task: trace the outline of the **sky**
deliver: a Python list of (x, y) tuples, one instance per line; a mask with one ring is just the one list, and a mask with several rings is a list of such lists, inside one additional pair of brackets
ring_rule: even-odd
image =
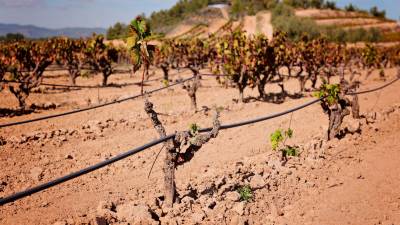
[[(161, 9), (168, 9), (178, 1), (176, 0), (0, 0), (0, 23), (14, 23), (26, 25), (33, 25), (51, 28), (76, 27), (101, 27), (106, 28), (118, 21), (127, 23), (140, 13), (144, 13), (149, 16), (152, 11), (157, 11)], [(337, 0), (337, 5), (343, 7), (351, 2), (358, 7), (364, 9), (368, 9), (375, 5), (381, 9), (385, 9), (389, 18), (396, 19), (400, 19), (400, 0)]]

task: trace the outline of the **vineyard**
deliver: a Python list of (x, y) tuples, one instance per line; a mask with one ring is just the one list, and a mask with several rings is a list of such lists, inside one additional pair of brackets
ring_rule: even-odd
[[(400, 45), (385, 46), (369, 44), (360, 47), (329, 42), (326, 38), (311, 38), (305, 34), (298, 42), (291, 41), (285, 32), (276, 32), (271, 40), (262, 35), (249, 35), (230, 21), (206, 38), (200, 38), (196, 30), (175, 38), (153, 37), (144, 19), (138, 18), (130, 24), (130, 34), (125, 47), (117, 47), (105, 42), (102, 36), (78, 40), (59, 38), (42, 41), (24, 41), (0, 44), (1, 117), (0, 122), (0, 224), (261, 224), (295, 224), (300, 223), (332, 224), (337, 217), (343, 223), (379, 224), (400, 222), (398, 202), (400, 195), (394, 187), (399, 184), (397, 163), (399, 144), (397, 139), (400, 117), (398, 94), (400, 74)], [(344, 206), (329, 203), (336, 199), (347, 201), (340, 190), (350, 195), (357, 191), (363, 194), (364, 204), (358, 198)], [(348, 217), (361, 212), (371, 213), (371, 217)], [(365, 168), (371, 165), (381, 169), (381, 175)], [(393, 210), (385, 212), (388, 203)], [(375, 191), (373, 186), (385, 186)], [(336, 213), (327, 213), (328, 208)], [(386, 176), (392, 179), (381, 180)]]

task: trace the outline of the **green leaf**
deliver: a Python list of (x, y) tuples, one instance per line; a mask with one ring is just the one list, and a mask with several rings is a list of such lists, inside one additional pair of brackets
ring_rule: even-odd
[(283, 151), (284, 151), (285, 155), (290, 156), (296, 157), (299, 156), (299, 152), (297, 148), (291, 146), (287, 146)]
[(190, 134), (193, 136), (197, 135), (200, 129), (200, 126), (199, 126), (195, 123), (191, 124), (190, 123), (189, 130)]
[(240, 201), (243, 201), (248, 202), (253, 198), (253, 194), (251, 188), (248, 186), (242, 186), (244, 187), (240, 187), (237, 191), (239, 193), (240, 197)]
[(135, 47), (136, 47), (137, 43), (137, 35), (133, 35), (127, 38), (127, 47), (130, 51), (131, 50)]
[(282, 134), (282, 130), (279, 129), (277, 130), (273, 133), (270, 135), (270, 139), (271, 145), (273, 150), (277, 150), (277, 149), (279, 145), (284, 139)]
[(290, 128), (286, 131), (285, 132), (286, 137), (291, 138), (292, 138), (293, 134), (293, 130)]

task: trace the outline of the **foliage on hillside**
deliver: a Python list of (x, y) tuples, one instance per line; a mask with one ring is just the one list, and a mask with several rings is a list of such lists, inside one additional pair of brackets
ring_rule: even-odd
[(25, 39), (24, 35), (19, 33), (9, 33), (4, 36), (0, 36), (0, 42), (11, 42), (20, 41)]
[(179, 0), (171, 9), (158, 11), (151, 14), (149, 18), (149, 22), (152, 28), (155, 32), (159, 32), (164, 33), (169, 28), (175, 25), (184, 20), (186, 16), (197, 12), (201, 9), (211, 4), (222, 3), (228, 3), (230, 0)]
[(382, 38), (381, 32), (375, 28), (368, 29), (360, 28), (352, 30), (346, 30), (342, 28), (335, 26), (320, 26), (315, 23), (312, 19), (306, 18), (302, 18), (295, 16), (294, 12), (292, 7), (282, 4), (278, 4), (272, 11), (272, 22), (275, 28), (279, 30), (283, 31), (287, 33), (290, 39), (295, 40), (300, 40), (306, 32), (309, 36), (309, 37), (313, 39), (318, 37), (325, 36), (329, 41), (340, 42), (360, 42), (358, 41), (375, 42), (380, 41)]
[(129, 32), (129, 26), (123, 23), (119, 22), (118, 22), (112, 26), (108, 28), (106, 35), (107, 39), (110, 40), (125, 38), (128, 36)]
[[(253, 15), (262, 10), (273, 10), (273, 24), (277, 29), (282, 30), (288, 33), (291, 39), (296, 40), (301, 37), (304, 32), (308, 33), (312, 38), (320, 36), (327, 36), (329, 40), (338, 42), (377, 41), (381, 40), (380, 32), (376, 29), (364, 30), (366, 29), (356, 29), (349, 32), (341, 28), (333, 26), (318, 26), (312, 19), (299, 18), (294, 15), (293, 8), (307, 8), (330, 9), (337, 9), (336, 5), (334, 1), (320, 0), (285, 0), (281, 1), (277, 0), (179, 0), (173, 7), (167, 10), (163, 10), (153, 13), (147, 18), (142, 13), (141, 17), (146, 19), (148, 23), (152, 28), (153, 32), (158, 33), (165, 33), (170, 30), (179, 23), (191, 17), (202, 9), (211, 4), (223, 3), (232, 5), (230, 13), (233, 18), (238, 18), (247, 15)], [(107, 39), (113, 39), (126, 38), (129, 33), (129, 26), (119, 22), (107, 30)], [(385, 10), (380, 11), (377, 7), (371, 8), (369, 12), (360, 9), (350, 4), (343, 9), (350, 12), (359, 12), (369, 16), (373, 16), (381, 18), (385, 18)]]

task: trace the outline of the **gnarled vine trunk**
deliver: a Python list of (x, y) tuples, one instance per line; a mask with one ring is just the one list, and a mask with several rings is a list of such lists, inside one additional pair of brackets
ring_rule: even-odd
[[(164, 186), (165, 203), (167, 208), (172, 208), (173, 204), (175, 201), (176, 194), (175, 181), (175, 168), (176, 170), (175, 160), (177, 156), (173, 140), (171, 139), (164, 144), (165, 150), (164, 160), (163, 164), (164, 182), (163, 186)], [(166, 132), (164, 127), (158, 118), (157, 114), (153, 108), (153, 104), (146, 99), (145, 106), (145, 110), (151, 119), (154, 127), (158, 133), (161, 139), (166, 136)]]
[[(175, 137), (166, 141), (165, 145), (165, 155), (163, 167), (164, 179), (164, 184), (165, 206), (168, 208), (172, 208), (176, 200), (177, 196), (175, 180), (175, 169), (179, 166), (183, 165), (191, 160), (199, 149), (212, 138), (216, 138), (220, 129), (219, 114), (217, 109), (213, 122), (213, 127), (210, 132), (204, 134), (185, 132), (180, 132), (176, 133)], [(164, 127), (158, 118), (157, 113), (154, 111), (152, 103), (147, 100), (145, 102), (145, 109), (161, 139), (167, 135)], [(181, 149), (181, 146), (189, 145), (186, 149)]]
[(112, 72), (111, 66), (106, 66), (108, 67), (104, 67), (102, 70), (103, 79), (102, 82), (102, 86), (107, 86), (108, 82), (108, 80), (109, 76), (113, 73)]
[(79, 77), (81, 75), (80, 66), (78, 65), (69, 65), (67, 66), (68, 68), (69, 76), (70, 80), (70, 84), (72, 85), (76, 85), (76, 81), (77, 77)]

